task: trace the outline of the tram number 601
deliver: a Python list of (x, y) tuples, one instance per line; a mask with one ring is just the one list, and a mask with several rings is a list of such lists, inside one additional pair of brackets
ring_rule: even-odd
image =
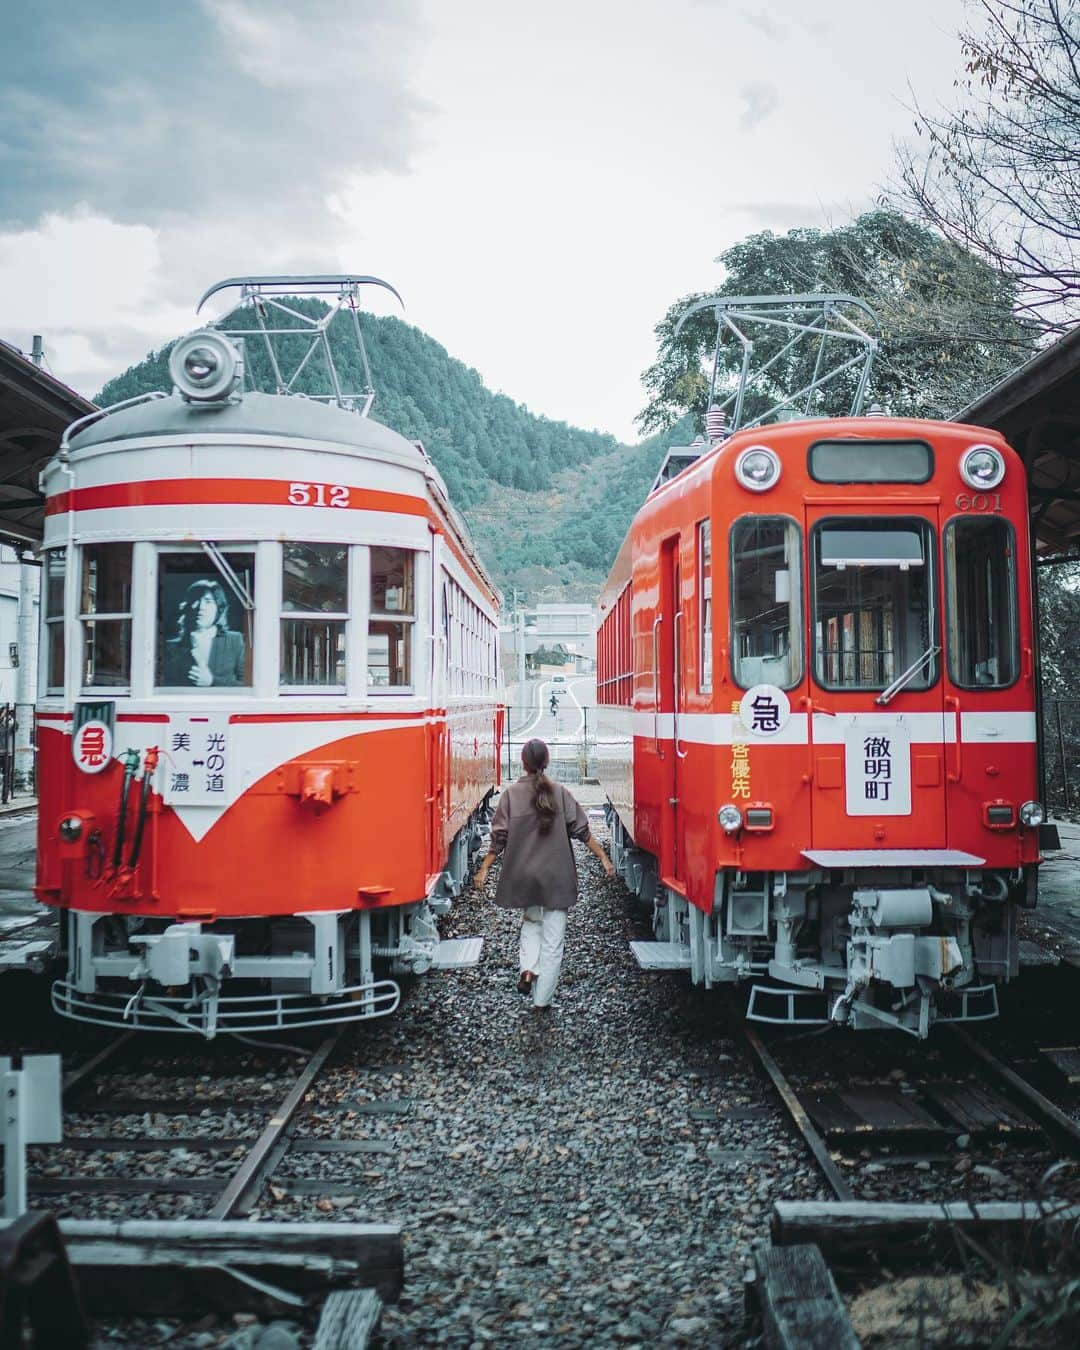
[(350, 488), (346, 486), (315, 483), (294, 482), (289, 484), (288, 501), (290, 505), (347, 508), (350, 504)]
[(1002, 503), (1000, 493), (971, 493), (961, 492), (956, 495), (955, 502), (956, 507), (961, 511), (992, 512), (998, 513), (1002, 511)]

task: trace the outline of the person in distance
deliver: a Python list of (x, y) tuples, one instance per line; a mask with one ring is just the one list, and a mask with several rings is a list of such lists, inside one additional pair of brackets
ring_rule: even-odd
[(578, 883), (571, 838), (584, 843), (599, 858), (608, 877), (614, 876), (614, 867), (599, 843), (591, 834), (586, 814), (566, 788), (550, 779), (544, 772), (549, 762), (548, 746), (534, 737), (522, 747), (523, 776), (503, 791), (493, 820), (490, 848), (475, 876), (474, 884), (482, 890), (493, 860), (502, 852), (503, 862), (495, 897), (498, 906), (524, 910), (521, 932), (519, 992), (531, 995), (536, 1011), (549, 1010), (562, 963), (567, 912), (577, 899)]

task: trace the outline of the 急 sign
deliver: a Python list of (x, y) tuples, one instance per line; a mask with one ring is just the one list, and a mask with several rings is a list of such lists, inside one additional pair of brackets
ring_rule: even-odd
[(165, 767), (164, 802), (176, 806), (224, 806), (228, 803), (229, 735), (227, 714), (204, 714), (187, 716), (171, 716), (163, 756)]
[(72, 753), (75, 763), (82, 772), (95, 775), (107, 768), (113, 757), (115, 716), (115, 703), (111, 701), (93, 703), (81, 702), (75, 705), (73, 722)]
[(856, 724), (846, 727), (844, 733), (845, 755), (846, 812), (852, 816), (911, 815), (911, 753), (909, 729), (900, 722), (859, 718)]

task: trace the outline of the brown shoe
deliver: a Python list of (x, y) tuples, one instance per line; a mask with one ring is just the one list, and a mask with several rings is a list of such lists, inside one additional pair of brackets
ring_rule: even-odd
[(517, 991), (522, 994), (527, 994), (531, 993), (536, 977), (533, 972), (527, 971), (522, 971), (517, 984)]

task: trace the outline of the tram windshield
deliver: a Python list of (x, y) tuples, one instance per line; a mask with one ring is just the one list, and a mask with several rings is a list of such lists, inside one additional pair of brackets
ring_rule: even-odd
[(829, 689), (883, 690), (923, 657), (928, 658), (903, 681), (907, 690), (927, 689), (937, 681), (937, 622), (933, 604), (934, 541), (928, 523), (923, 520), (848, 518), (823, 522), (815, 529), (813, 542), (815, 674), (818, 683)]

